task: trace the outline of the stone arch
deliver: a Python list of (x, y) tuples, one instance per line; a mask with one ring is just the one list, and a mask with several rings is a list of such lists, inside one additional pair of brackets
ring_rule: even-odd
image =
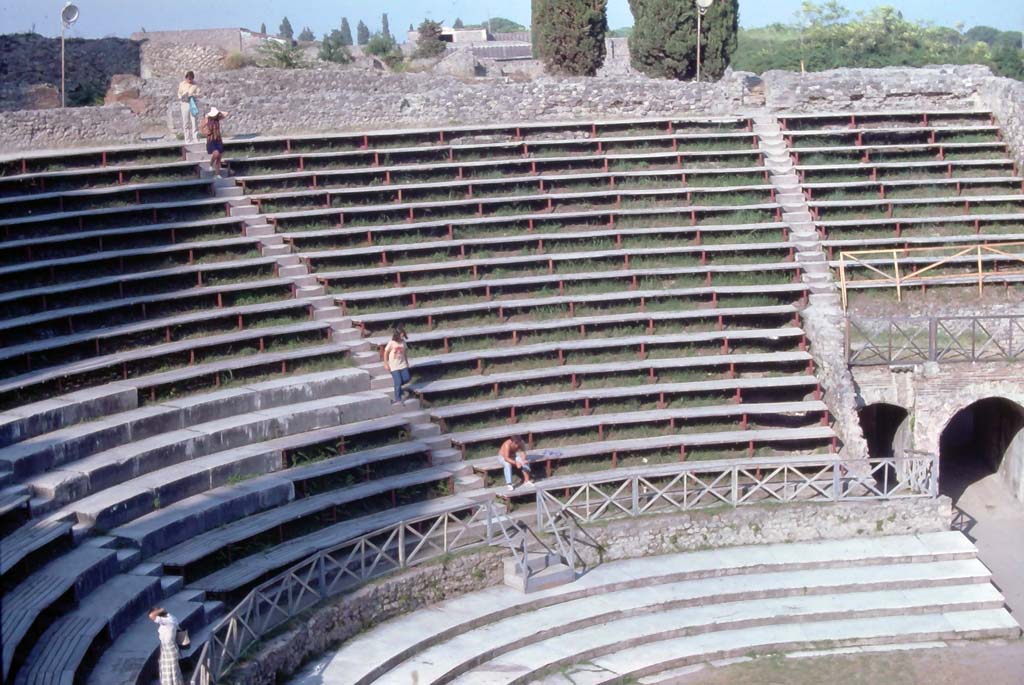
[(1024, 406), (1004, 397), (993, 396), (976, 400), (960, 407), (952, 413), (940, 432), (939, 441), (940, 469), (940, 490), (956, 499), (972, 483), (997, 472), (1017, 499), (1024, 500)]
[(868, 447), (869, 457), (890, 458), (902, 456), (905, 451), (911, 447), (912, 433), (910, 412), (904, 407), (884, 402), (876, 402), (863, 407), (857, 412)]

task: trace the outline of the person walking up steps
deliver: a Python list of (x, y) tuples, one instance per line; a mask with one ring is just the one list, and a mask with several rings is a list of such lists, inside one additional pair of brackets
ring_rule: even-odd
[(402, 399), (402, 389), (404, 385), (410, 382), (411, 378), (405, 340), (404, 331), (396, 330), (384, 350), (384, 366), (391, 373), (394, 385), (395, 403), (400, 403)]
[(198, 142), (198, 131), (197, 126), (198, 108), (194, 113), (195, 99), (199, 93), (199, 89), (194, 83), (194, 72), (188, 70), (183, 81), (179, 83), (177, 92), (183, 129), (183, 137), (185, 144), (194, 144)]
[(158, 625), (158, 635), (160, 646), (158, 666), (159, 670), (159, 685), (185, 685), (185, 681), (180, 668), (179, 661), (180, 657), (177, 640), (179, 626), (176, 618), (161, 607), (155, 607), (148, 614), (149, 618)]

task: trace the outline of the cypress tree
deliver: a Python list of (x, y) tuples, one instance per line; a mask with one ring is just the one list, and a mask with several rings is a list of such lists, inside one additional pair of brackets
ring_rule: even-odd
[(262, 34), (266, 34), (266, 25), (265, 23), (261, 23), (260, 28), (260, 33)]
[(387, 13), (383, 13), (382, 16), (381, 29), (381, 33), (384, 38), (389, 41), (394, 42), (394, 39), (390, 32), (389, 27), (389, 22)]
[(365, 45), (369, 42), (370, 36), (368, 28), (362, 20), (360, 20), (357, 25), (357, 41), (358, 45)]
[(305, 26), (298, 36), (298, 40), (304, 42), (310, 42), (315, 40), (315, 36), (311, 30), (309, 26)]
[(593, 76), (604, 62), (605, 54), (605, 35), (607, 31), (606, 0), (534, 0), (533, 24), (540, 35), (533, 38), (534, 52), (544, 63), (549, 73)]
[(461, 19), (462, 18), (456, 18), (452, 26), (453, 29), (463, 29), (464, 25)]
[[(696, 73), (697, 38), (696, 33), (698, 12), (695, 3), (675, 0), (628, 0), (634, 17), (634, 28), (629, 40), (632, 67), (652, 77), (679, 79), (692, 78)], [(702, 74), (709, 78), (719, 78), (728, 66), (737, 45), (738, 23), (738, 0), (716, 0), (702, 20)]]
[(347, 18), (343, 18), (341, 23), (340, 32), (340, 36), (341, 44), (345, 46), (349, 46), (353, 45), (353, 39), (349, 23)]
[(285, 16), (280, 24), (278, 37), (291, 41), (293, 38), (293, 29), (287, 17)]
[(541, 59), (541, 53), (540, 46), (545, 43), (544, 24), (541, 20), (548, 4), (548, 0), (531, 0), (531, 35), (532, 51), (534, 59)]

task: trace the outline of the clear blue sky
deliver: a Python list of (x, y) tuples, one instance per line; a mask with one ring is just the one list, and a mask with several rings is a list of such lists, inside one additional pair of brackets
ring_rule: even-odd
[[(489, 14), (507, 17), (528, 25), (530, 0), (318, 0), (297, 1), (292, 0), (75, 0), (81, 11), (81, 18), (69, 34), (80, 37), (126, 36), (144, 26), (148, 31), (208, 27), (243, 27), (258, 29), (261, 22), (265, 22), (271, 32), (275, 31), (282, 17), (287, 15), (296, 32), (308, 24), (318, 35), (339, 25), (342, 15), (347, 16), (353, 29), (360, 18), (374, 31), (378, 29), (381, 11), (388, 11), (392, 30), (397, 32), (426, 17), (450, 22), (459, 16), (467, 23), (483, 21)], [(844, 5), (855, 10), (885, 4), (897, 6), (907, 18), (947, 25), (963, 20), (967, 27), (982, 24), (1006, 30), (1024, 29), (1024, 0), (976, 0), (972, 2), (947, 2), (932, 0), (893, 0), (889, 2), (868, 0), (842, 0)], [(55, 35), (59, 33), (58, 17), (63, 0), (0, 0), (0, 33), (22, 32), (33, 29), (42, 34)], [(789, 22), (800, 5), (800, 0), (740, 0), (740, 20), (744, 27), (755, 27), (779, 21)], [(633, 24), (627, 0), (609, 0), (610, 25), (615, 28)]]

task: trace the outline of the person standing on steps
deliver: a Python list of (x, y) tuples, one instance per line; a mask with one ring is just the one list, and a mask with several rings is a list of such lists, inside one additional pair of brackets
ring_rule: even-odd
[(202, 131), (206, 138), (206, 152), (211, 155), (211, 165), (215, 178), (221, 178), (221, 160), (224, 148), (222, 138), (221, 121), (227, 117), (227, 113), (219, 110), (215, 107), (211, 107), (203, 120)]
[(402, 387), (411, 381), (404, 330), (396, 329), (384, 350), (384, 366), (391, 373), (393, 380), (395, 397), (394, 402), (399, 404), (402, 400)]
[(196, 102), (199, 92), (198, 86), (194, 82), (194, 72), (188, 70), (183, 81), (179, 83), (177, 92), (183, 129), (183, 137), (185, 144), (198, 144), (198, 132), (197, 128), (199, 111)]
[(176, 618), (161, 607), (155, 607), (148, 614), (149, 618), (159, 626), (157, 631), (160, 645), (159, 658), (159, 685), (185, 685), (185, 681), (180, 668), (179, 662), (180, 656), (177, 642), (179, 626)]
[(504, 441), (499, 449), (499, 455), (503, 462), (504, 475), (508, 490), (515, 490), (512, 481), (512, 472), (513, 468), (520, 471), (524, 485), (532, 483), (532, 472), (528, 462), (525, 443), (520, 437), (514, 436)]

